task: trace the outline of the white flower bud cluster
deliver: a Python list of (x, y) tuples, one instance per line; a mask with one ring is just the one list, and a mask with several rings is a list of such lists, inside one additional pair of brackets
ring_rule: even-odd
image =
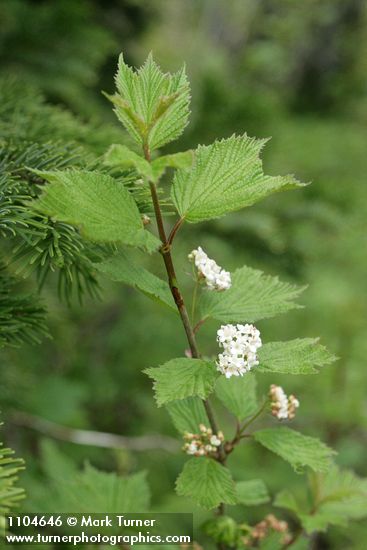
[(209, 258), (202, 248), (198, 246), (198, 249), (192, 251), (188, 256), (189, 260), (194, 262), (200, 277), (204, 278), (207, 286), (211, 290), (223, 291), (229, 289), (231, 286), (231, 277), (230, 273), (222, 269), (214, 260)]
[(293, 394), (288, 397), (281, 386), (277, 386), (273, 384), (271, 385), (269, 394), (271, 401), (271, 408), (273, 416), (281, 420), (289, 419), (290, 420), (295, 417), (296, 411), (300, 404), (298, 400)]
[(194, 434), (187, 432), (183, 435), (186, 442), (183, 447), (183, 449), (187, 454), (197, 456), (216, 456), (217, 454), (218, 448), (224, 440), (224, 436), (222, 432), (218, 432), (218, 434), (213, 434), (212, 430), (203, 424), (200, 424), (200, 434)]
[(222, 325), (217, 332), (217, 341), (224, 351), (218, 355), (217, 365), (217, 369), (228, 378), (232, 376), (241, 376), (250, 370), (259, 363), (257, 359), (257, 351), (262, 345), (259, 330), (251, 324), (240, 324), (234, 325), (232, 324)]

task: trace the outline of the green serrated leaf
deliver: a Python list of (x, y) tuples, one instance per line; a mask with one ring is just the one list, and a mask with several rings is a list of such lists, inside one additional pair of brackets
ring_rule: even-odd
[(91, 511), (95, 512), (98, 510), (101, 514), (103, 510), (109, 512), (118, 512), (122, 510), (132, 512), (137, 512), (146, 511), (149, 505), (150, 497), (150, 492), (146, 478), (146, 472), (139, 472), (135, 474), (127, 476), (118, 476), (114, 473), (100, 471), (87, 464), (84, 473), (79, 475), (78, 502)]
[(246, 417), (255, 413), (258, 407), (256, 395), (256, 381), (255, 376), (251, 374), (247, 374), (246, 376), (240, 377), (232, 377), (228, 379), (222, 376), (217, 380), (215, 388), (215, 393), (228, 410), (234, 414), (239, 420), (243, 420)]
[(347, 526), (349, 521), (354, 520), (359, 520), (367, 517), (367, 479), (359, 477), (349, 470), (343, 470), (335, 466), (324, 474), (316, 474), (311, 477), (314, 501), (312, 513), (304, 514), (298, 514), (307, 533), (311, 533), (314, 531), (325, 531), (329, 525)]
[(277, 494), (273, 502), (274, 506), (287, 509), (293, 512), (297, 515), (301, 514), (301, 510), (297, 501), (295, 497), (291, 491), (285, 489)]
[(161, 156), (154, 160), (150, 163), (144, 158), (127, 147), (120, 144), (112, 144), (104, 156), (104, 161), (106, 165), (114, 168), (129, 169), (133, 168), (142, 176), (153, 182), (158, 181), (168, 167), (175, 168), (187, 168), (193, 164), (194, 154), (192, 150)]
[(157, 249), (161, 242), (152, 234), (145, 230), (135, 201), (125, 186), (108, 175), (96, 172), (74, 170), (46, 172), (36, 170), (35, 173), (48, 181), (50, 185), (46, 186), (39, 199), (32, 203), (34, 208), (60, 221), (66, 222), (78, 227), (85, 237), (95, 242), (113, 243), (118, 242), (128, 245), (142, 247), (150, 251)]
[(190, 497), (198, 504), (207, 509), (211, 509), (216, 507), (221, 503), (231, 504), (233, 505), (237, 503), (237, 499), (235, 485), (232, 479), (230, 471), (225, 467), (214, 460), (209, 458), (191, 458), (185, 465), (183, 470), (179, 476), (176, 483), (176, 488), (178, 495)]
[(280, 281), (278, 278), (265, 275), (260, 271), (244, 266), (235, 271), (232, 275), (232, 287), (224, 292), (212, 292), (208, 291), (203, 294), (200, 301), (200, 314), (202, 318), (210, 317), (226, 323), (233, 322), (254, 322), (261, 319), (272, 317), (290, 310), (299, 307), (294, 301), (300, 294), (304, 288)]
[(332, 466), (325, 474), (313, 473), (309, 476), (312, 496), (312, 503), (308, 512), (304, 507), (300, 507), (293, 494), (287, 490), (280, 492), (274, 502), (275, 506), (285, 508), (294, 512), (301, 522), (306, 532), (310, 534), (316, 531), (325, 531), (331, 525), (346, 527), (351, 520), (358, 520), (367, 517), (367, 480), (358, 477), (351, 471)]
[(177, 310), (169, 288), (168, 284), (144, 268), (136, 266), (128, 256), (121, 251), (119, 254), (103, 262), (94, 265), (96, 269), (111, 279), (111, 280), (124, 283), (140, 291), (148, 297), (168, 307), (177, 313)]
[(107, 166), (113, 167), (117, 167), (124, 169), (134, 168), (139, 174), (145, 177), (149, 180), (153, 180), (153, 172), (151, 164), (141, 156), (123, 145), (117, 144), (113, 144), (108, 149), (104, 157), (104, 161)]
[(241, 481), (236, 483), (236, 487), (238, 502), (247, 506), (254, 506), (263, 504), (269, 502), (270, 498), (265, 483), (260, 479), (255, 479), (253, 480), (245, 481)]
[(175, 175), (172, 190), (172, 199), (180, 215), (188, 221), (194, 223), (219, 217), (225, 214), (251, 205), (274, 192), (295, 188), (302, 185), (291, 176), (277, 177), (266, 176), (263, 172), (259, 154), (266, 140), (259, 140), (243, 135), (217, 141), (208, 146), (199, 146), (196, 151), (194, 164), (191, 169), (178, 170)]
[(171, 402), (165, 405), (168, 411), (175, 427), (181, 433), (187, 432), (192, 433), (199, 433), (199, 425), (201, 424), (208, 425), (208, 420), (202, 400), (197, 397), (190, 397), (185, 399)]
[(116, 115), (134, 139), (138, 144), (147, 145), (152, 150), (159, 148), (180, 136), (188, 122), (190, 94), (189, 84), (183, 67), (177, 74), (163, 74), (150, 53), (145, 63), (139, 70), (135, 71), (126, 65), (122, 53), (119, 58), (118, 71), (115, 78), (118, 93), (113, 96), (107, 96), (114, 103)]
[(48, 512), (51, 505), (56, 513), (66, 513), (71, 510), (78, 513), (119, 513), (124, 512), (129, 513), (146, 512), (149, 506), (150, 492), (146, 477), (146, 471), (127, 476), (120, 476), (113, 472), (107, 472), (99, 470), (87, 463), (82, 471), (52, 443), (46, 446), (48, 456), (46, 456), (47, 474), (49, 478), (51, 501), (45, 500), (45, 492), (41, 491), (39, 495), (31, 494), (32, 504), (32, 509), (37, 512)]
[(265, 344), (259, 349), (258, 354), (259, 365), (256, 372), (273, 372), (285, 374), (314, 374), (319, 372), (319, 368), (331, 363), (336, 359), (326, 348), (318, 343), (318, 339), (307, 338), (303, 339), (296, 339), (286, 342), (274, 342)]
[(273, 428), (256, 431), (253, 435), (255, 440), (271, 451), (278, 455), (291, 464), (297, 473), (300, 473), (304, 467), (308, 467), (315, 471), (325, 472), (332, 465), (332, 456), (337, 453), (319, 440), (315, 438), (304, 435), (296, 431), (286, 427)]
[(165, 403), (182, 399), (193, 396), (197, 396), (204, 399), (213, 391), (215, 381), (218, 375), (215, 365), (211, 362), (199, 359), (181, 358), (177, 358), (169, 361), (160, 367), (154, 368), (149, 368), (144, 371), (147, 375), (155, 381), (153, 385), (158, 406), (160, 406)]
[(194, 158), (194, 153), (192, 150), (161, 156), (156, 159), (152, 161), (151, 165), (154, 176), (154, 179), (159, 179), (163, 174), (167, 168), (189, 168), (193, 164)]

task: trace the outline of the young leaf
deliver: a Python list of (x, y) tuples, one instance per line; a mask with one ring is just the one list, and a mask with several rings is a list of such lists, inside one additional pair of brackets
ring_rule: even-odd
[(155, 381), (153, 385), (158, 406), (168, 402), (182, 399), (192, 396), (197, 396), (204, 399), (213, 391), (215, 381), (218, 375), (215, 365), (211, 362), (199, 359), (181, 358), (177, 358), (169, 361), (160, 367), (154, 368), (149, 368), (145, 370), (146, 374)]
[(177, 430), (181, 433), (187, 432), (192, 433), (199, 433), (199, 425), (201, 424), (208, 425), (208, 418), (202, 400), (197, 397), (190, 397), (185, 399), (171, 402), (165, 405)]
[(201, 506), (207, 509), (211, 509), (217, 507), (220, 503), (233, 504), (237, 504), (237, 499), (235, 485), (232, 479), (230, 471), (225, 467), (214, 460), (209, 458), (191, 458), (185, 465), (183, 470), (179, 476), (176, 483), (176, 488), (178, 495), (190, 497)]
[(134, 199), (124, 185), (116, 181), (108, 175), (96, 172), (73, 170), (48, 172), (34, 171), (50, 183), (44, 190), (39, 199), (33, 203), (35, 208), (52, 217), (79, 227), (84, 236), (92, 241), (108, 243), (119, 242), (127, 245), (136, 246), (142, 246), (151, 251), (159, 247), (159, 240), (153, 235), (144, 229), (140, 214)]
[(113, 144), (108, 149), (104, 157), (104, 161), (107, 166), (113, 167), (117, 167), (124, 169), (134, 168), (139, 174), (145, 177), (149, 180), (153, 180), (153, 172), (150, 163), (141, 156), (123, 145), (117, 144)]
[(258, 320), (271, 317), (290, 310), (299, 307), (294, 301), (305, 288), (282, 282), (276, 277), (267, 276), (258, 270), (244, 266), (235, 271), (232, 275), (232, 287), (224, 292), (205, 292), (200, 301), (200, 317), (210, 317), (223, 322), (254, 322)]
[(189, 150), (185, 152), (181, 152), (158, 157), (150, 163), (141, 156), (123, 145), (113, 143), (110, 147), (104, 157), (105, 164), (112, 167), (118, 167), (122, 169), (134, 168), (141, 176), (145, 177), (150, 181), (157, 182), (168, 167), (177, 168), (187, 168), (192, 165), (194, 157), (193, 151)]
[(118, 71), (115, 79), (118, 93), (113, 96), (106, 96), (114, 103), (116, 115), (136, 142), (147, 146), (151, 150), (159, 148), (180, 136), (188, 122), (190, 94), (189, 84), (183, 67), (177, 74), (164, 74), (154, 61), (150, 53), (144, 65), (136, 72), (126, 64), (121, 53), (119, 60)]
[(265, 483), (260, 479), (253, 479), (255, 480), (243, 481), (236, 483), (236, 490), (238, 498), (238, 502), (247, 506), (253, 506), (260, 505), (266, 503), (270, 501), (270, 497), (267, 490)]
[(318, 372), (318, 368), (331, 363), (336, 359), (326, 348), (318, 343), (318, 339), (304, 338), (306, 339), (296, 339), (286, 342), (275, 342), (264, 344), (258, 351), (259, 366), (257, 368), (257, 372), (273, 372), (285, 374), (314, 374)]
[(161, 156), (156, 159), (152, 161), (151, 165), (154, 175), (154, 179), (159, 179), (163, 174), (168, 167), (173, 168), (188, 168), (193, 165), (194, 157), (194, 153), (191, 149), (187, 151)]
[(257, 409), (256, 386), (256, 381), (255, 376), (251, 374), (247, 374), (246, 376), (240, 377), (232, 377), (228, 379), (222, 376), (217, 381), (215, 388), (215, 393), (228, 410), (234, 414), (239, 420), (243, 420), (246, 417), (255, 413)]
[(301, 512), (300, 507), (294, 495), (289, 490), (285, 489), (277, 494), (273, 502), (273, 506), (284, 508), (289, 510), (293, 512), (298, 516)]
[(201, 528), (203, 532), (216, 542), (218, 547), (224, 548), (239, 548), (240, 544), (242, 547), (241, 540), (242, 540), (240, 527), (234, 519), (228, 516), (218, 515), (206, 521), (205, 521)]
[(212, 219), (253, 204), (270, 194), (277, 191), (291, 189), (302, 185), (291, 176), (279, 177), (266, 176), (263, 172), (259, 154), (266, 140), (259, 140), (243, 135), (217, 141), (208, 146), (199, 146), (196, 152), (194, 164), (191, 169), (178, 170), (175, 175), (172, 190), (172, 199), (180, 215), (188, 221), (194, 223)]
[(141, 267), (137, 267), (122, 251), (119, 254), (103, 262), (94, 265), (97, 270), (101, 272), (114, 281), (122, 282), (140, 291), (148, 297), (159, 302), (164, 305), (167, 306), (176, 312), (177, 310), (168, 285), (167, 283), (145, 269)]
[(281, 428), (266, 429), (258, 431), (253, 434), (255, 440), (271, 451), (278, 455), (290, 463), (298, 474), (307, 466), (313, 470), (322, 472), (328, 470), (332, 463), (332, 456), (336, 453), (319, 440), (315, 438), (307, 436), (286, 427), (279, 427)]

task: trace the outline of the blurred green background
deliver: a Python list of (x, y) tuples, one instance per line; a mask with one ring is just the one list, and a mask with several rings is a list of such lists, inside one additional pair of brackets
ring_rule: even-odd
[[(182, 150), (242, 131), (258, 137), (273, 136), (264, 153), (265, 170), (272, 174), (294, 173), (300, 180), (313, 183), (302, 190), (275, 195), (255, 206), (213, 223), (182, 228), (175, 254), (183, 287), (189, 289), (187, 253), (199, 244), (227, 270), (246, 264), (308, 287), (301, 300), (305, 307), (275, 320), (258, 323), (267, 341), (321, 335), (321, 341), (340, 358), (316, 377), (263, 376), (259, 382), (265, 392), (270, 382), (278, 383), (299, 397), (301, 406), (295, 425), (307, 434), (318, 435), (338, 451), (337, 463), (366, 476), (367, 402), (366, 276), (367, 272), (366, 245), (367, 4), (362, 0), (167, 0), (109, 0), (56, 1), (4, 0), (0, 1), (1, 140), (22, 139), (43, 144), (58, 142), (96, 162), (111, 142), (125, 141), (124, 133), (100, 91), (112, 92), (118, 52), (123, 51), (127, 62), (138, 67), (151, 49), (164, 70), (177, 70), (185, 60), (192, 87), (192, 119), (184, 135), (170, 150)], [(67, 426), (133, 436), (156, 433), (177, 437), (165, 411), (155, 407), (150, 382), (141, 370), (184, 353), (184, 336), (174, 316), (129, 289), (101, 280), (101, 300), (85, 299), (82, 306), (74, 299), (69, 307), (57, 297), (57, 274), (49, 276), (41, 292), (52, 337), (39, 344), (1, 351), (0, 403), (6, 443), (26, 459), (27, 469), (21, 478), (29, 496), (23, 507), (34, 511), (37, 499), (52, 504), (53, 494), (43, 470), (44, 438), (38, 431), (23, 425), (16, 410)], [(147, 469), (154, 510), (191, 511), (193, 504), (174, 495), (173, 485), (186, 457), (157, 450), (142, 452), (103, 449), (57, 441), (57, 449), (80, 465), (87, 459), (100, 468), (124, 473)], [(234, 473), (251, 472), (251, 477), (263, 477), (273, 493), (286, 486), (301, 491), (305, 479), (292, 472), (287, 464), (262, 451), (244, 444), (230, 460)], [(365, 548), (367, 527), (357, 523), (350, 529), (335, 529), (314, 539), (314, 548)], [(216, 353), (214, 322), (203, 328), (199, 341), (207, 353)], [(264, 506), (254, 510), (243, 508), (237, 515), (245, 521), (258, 522), (268, 510)], [(35, 275), (28, 272), (23, 287), (36, 290)], [(161, 269), (159, 258), (147, 260), (158, 273)], [(206, 513), (195, 511), (198, 522)]]

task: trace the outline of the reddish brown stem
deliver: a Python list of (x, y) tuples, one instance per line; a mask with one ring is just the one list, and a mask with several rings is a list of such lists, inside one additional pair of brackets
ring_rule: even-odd
[(200, 319), (196, 324), (193, 329), (194, 334), (196, 334), (200, 328), (205, 322), (207, 319), (207, 317), (203, 317), (205, 318)]
[(171, 246), (176, 234), (183, 223), (184, 222), (184, 218), (179, 218), (176, 222), (172, 229), (168, 238), (168, 242)]
[[(179, 290), (171, 252), (171, 245), (168, 240), (166, 234), (156, 186), (153, 182), (150, 182), (150, 189), (156, 220), (159, 235), (162, 245), (160, 249), (164, 262), (168, 278), (169, 286), (183, 325), (189, 345), (192, 357), (199, 358), (200, 354), (198, 349), (194, 332), (192, 328), (182, 294)], [(204, 400), (204, 405), (212, 431), (216, 434), (219, 432), (214, 413), (208, 400)], [(146, 160), (150, 162), (151, 158), (148, 146), (144, 145), (143, 149)], [(225, 453), (222, 445), (219, 449), (220, 457), (220, 461), (225, 461)]]

